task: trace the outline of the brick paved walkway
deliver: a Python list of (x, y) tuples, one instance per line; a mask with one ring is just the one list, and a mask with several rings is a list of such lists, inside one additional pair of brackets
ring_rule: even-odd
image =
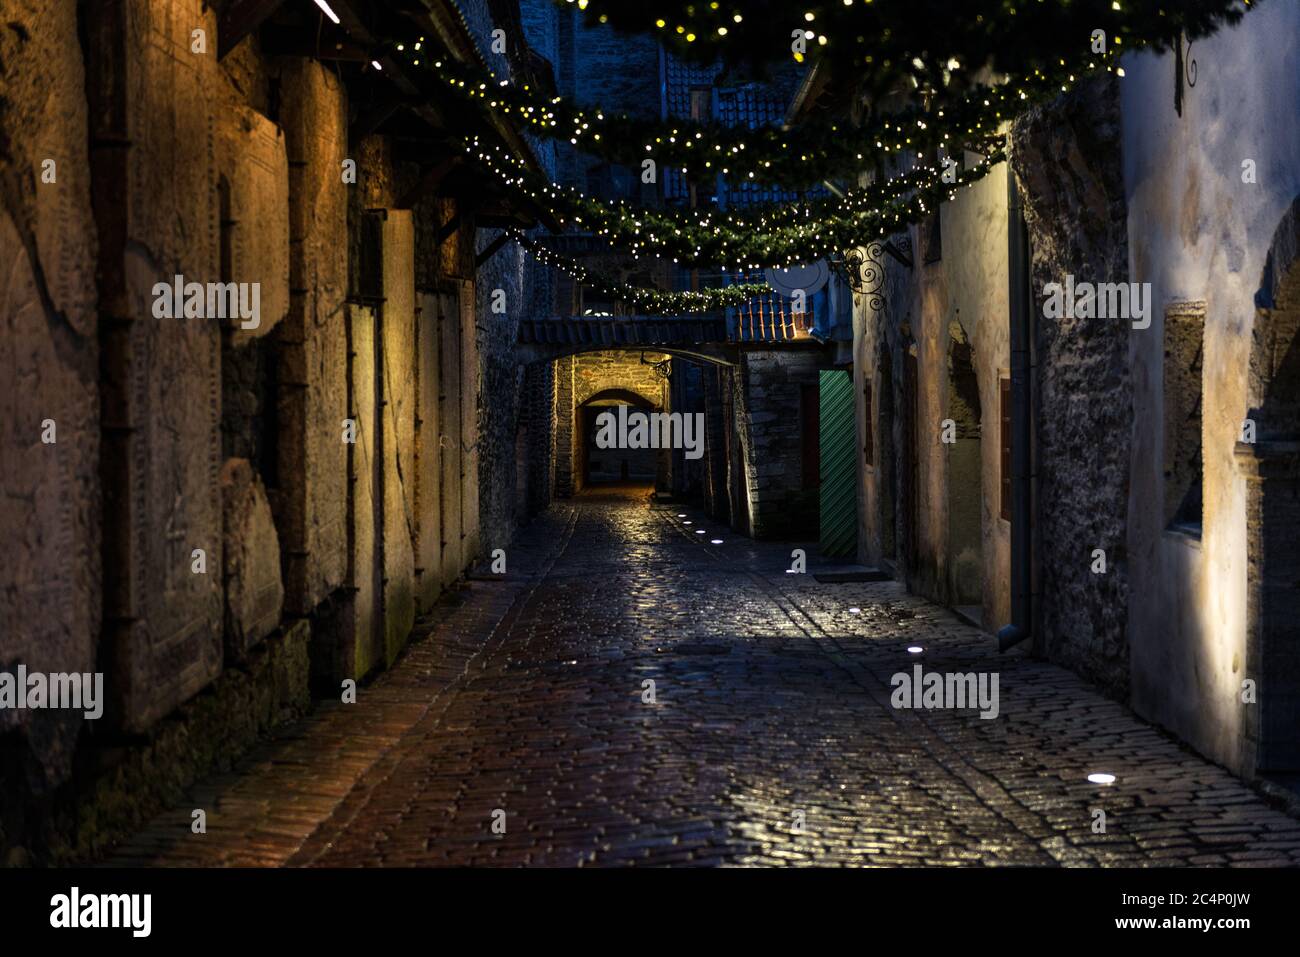
[[(1271, 865), (1300, 863), (1300, 821), (1265, 805), (1255, 792), (1100, 695), (1073, 674), (1016, 653), (998, 656), (992, 639), (892, 584), (819, 584), (809, 575), (787, 575), (791, 546), (747, 541), (691, 513), (685, 526), (674, 509), (609, 495), (559, 506), (524, 532), (510, 551), (507, 581), (473, 582), (464, 603), (418, 629), (417, 641), (395, 669), (361, 691), (357, 705), (328, 704), (250, 756), (239, 771), (196, 788), (189, 803), (155, 820), (118, 852), (112, 864), (388, 866), (439, 864), (776, 864)], [(1000, 716), (984, 721), (973, 711), (892, 709), (889, 678), (921, 660), (926, 670), (999, 672)], [(208, 834), (190, 833), (190, 810), (207, 810)], [(1090, 771), (1113, 772), (1117, 784), (1102, 788), (1085, 781)], [(1093, 833), (1094, 808), (1107, 812), (1106, 833)], [(655, 681), (656, 703), (643, 703), (644, 680)], [(493, 834), (493, 814), (504, 810), (506, 833)]]

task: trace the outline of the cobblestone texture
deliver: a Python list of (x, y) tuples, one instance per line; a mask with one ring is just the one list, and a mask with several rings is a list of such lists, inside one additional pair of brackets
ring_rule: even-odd
[[(750, 541), (716, 529), (692, 511), (685, 526), (674, 508), (649, 505), (640, 493), (581, 497), (534, 522), (510, 551), (507, 580), (472, 583), (457, 605), (416, 626), (416, 641), (395, 669), (361, 691), (357, 705), (329, 704), (253, 755), (238, 773), (209, 782), (122, 847), (110, 863), (188, 865), (796, 865), (1282, 865), (1300, 862), (1300, 821), (1267, 806), (1250, 787), (1192, 753), (1063, 669), (1018, 653), (998, 656), (990, 638), (892, 584), (820, 584), (810, 575), (785, 574), (791, 546)], [(985, 721), (974, 711), (902, 711), (891, 708), (889, 677), (919, 661), (927, 671), (998, 671), (1001, 715)], [(191, 808), (207, 810), (207, 834), (190, 833)], [(1113, 772), (1117, 784), (1100, 788), (1085, 781), (1091, 771)], [(1094, 808), (1107, 811), (1106, 834), (1093, 833)], [(505, 810), (506, 834), (491, 831), (495, 809)], [(643, 680), (655, 681), (656, 704), (643, 703)], [(804, 816), (804, 833), (791, 831), (798, 811)]]

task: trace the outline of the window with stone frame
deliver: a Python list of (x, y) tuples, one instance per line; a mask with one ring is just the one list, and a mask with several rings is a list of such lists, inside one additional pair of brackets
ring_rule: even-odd
[(1202, 301), (1170, 303), (1165, 309), (1163, 339), (1163, 376), (1164, 436), (1163, 459), (1164, 489), (1164, 520), (1167, 527), (1199, 536), (1202, 524), (1203, 498), (1202, 416), (1203, 404), (1203, 353), (1206, 304)]

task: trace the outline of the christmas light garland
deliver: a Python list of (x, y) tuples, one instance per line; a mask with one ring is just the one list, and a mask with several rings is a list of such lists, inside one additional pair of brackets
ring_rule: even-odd
[(850, 177), (879, 160), (908, 151), (921, 153), (995, 135), (1002, 122), (1031, 105), (1051, 100), (1086, 75), (1116, 69), (1117, 51), (1081, 56), (1073, 67), (1062, 60), (1051, 72), (1038, 72), (1001, 84), (977, 84), (957, 96), (872, 117), (859, 127), (836, 120), (812, 120), (787, 129), (765, 127), (757, 129), (679, 120), (647, 120), (580, 106), (563, 97), (549, 97), (527, 85), (514, 85), (489, 71), (442, 59), (429, 60), (415, 44), (399, 43), (392, 49), (412, 66), (426, 68), (449, 91), (523, 122), (528, 133), (569, 142), (584, 151), (638, 170), (645, 159), (692, 174), (735, 176), (742, 181), (774, 183), (793, 189)]
[(845, 212), (820, 219), (762, 230), (731, 230), (722, 220), (705, 224), (685, 222), (664, 211), (619, 204), (609, 205), (544, 179), (497, 146), (486, 148), (476, 139), (464, 145), (468, 155), (482, 168), (495, 174), (503, 187), (547, 208), (565, 226), (575, 226), (633, 254), (661, 256), (683, 266), (719, 266), (734, 271), (807, 262), (862, 241), (865, 237), (888, 235), (930, 214), (940, 201), (953, 198), (959, 187), (972, 185), (1006, 157), (1000, 144), (969, 169), (922, 167), (875, 187), (863, 188), (880, 190), (878, 203), (854, 202)]
[(512, 230), (508, 234), (540, 262), (564, 272), (576, 281), (609, 297), (632, 303), (640, 312), (657, 315), (701, 312), (742, 305), (758, 297), (770, 294), (773, 290), (765, 283), (739, 284), (693, 291), (670, 292), (613, 281), (590, 270), (578, 262), (555, 251), (517, 231)]
[[(606, 24), (621, 32), (652, 35), (675, 54), (693, 60), (759, 68), (788, 58), (824, 60), (836, 73), (852, 77), (874, 95), (909, 80), (938, 89), (952, 70), (976, 71), (985, 68), (1004, 75), (1025, 75), (1047, 69), (1089, 47), (1094, 31), (1103, 31), (1108, 45), (1168, 49), (1181, 34), (1194, 41), (1236, 21), (1252, 6), (1251, 0), (1074, 0), (1046, 3), (1041, 0), (775, 0), (657, 0), (654, 4), (630, 3), (625, 0), (576, 0), (589, 27)], [(557, 5), (571, 9), (575, 0), (556, 0)]]

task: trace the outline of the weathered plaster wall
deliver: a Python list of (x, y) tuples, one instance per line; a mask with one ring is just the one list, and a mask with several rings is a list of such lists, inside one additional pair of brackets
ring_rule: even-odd
[[(1009, 604), (1009, 524), (999, 517), (999, 379), (1008, 367), (1007, 191), (1005, 165), (1001, 165), (941, 207), (942, 258), (924, 263), (918, 226), (910, 229), (912, 270), (883, 255), (864, 295), (854, 297), (854, 350), (859, 449), (865, 448), (866, 428), (872, 428), (873, 462), (859, 454), (860, 560), (875, 566), (888, 559), (916, 591), (952, 605), (978, 590), (985, 627), (993, 630), (1007, 620)], [(952, 367), (955, 352), (968, 357), (976, 378), (980, 418), (978, 434), (954, 402)], [(916, 488), (904, 453), (911, 424), (905, 378), (909, 351), (916, 356)], [(885, 556), (885, 495), (893, 496), (895, 557)], [(941, 442), (942, 421), (951, 417), (958, 424), (956, 445)], [(872, 421), (866, 422), (864, 388), (872, 387)], [(905, 535), (913, 512), (906, 505), (916, 495), (915, 528)], [(965, 548), (955, 547), (963, 528), (971, 529)], [(883, 352), (888, 352), (889, 379), (884, 376)], [(910, 556), (903, 550), (910, 537), (916, 546)]]
[[(982, 545), (977, 570), (985, 629), (992, 631), (1009, 621), (1010, 524), (1000, 518), (1000, 438), (999, 399), (1000, 377), (1009, 370), (1009, 315), (1007, 177), (1005, 164), (1000, 164), (944, 206), (941, 222), (949, 307), (953, 310), (947, 324), (950, 340), (945, 365), (951, 363), (953, 322), (959, 323), (971, 345), (981, 413), (978, 456), (980, 471), (978, 517)], [(968, 566), (959, 572), (956, 558), (949, 549), (947, 587), (950, 596), (956, 591), (956, 575), (970, 573), (969, 555), (963, 560)], [(950, 501), (962, 492), (950, 469), (945, 493)], [(958, 418), (949, 390), (945, 417)]]
[[(1282, 3), (1261, 5), (1236, 26), (1192, 47), (1198, 66), (1196, 86), (1186, 88), (1181, 119), (1172, 104), (1173, 56), (1134, 55), (1125, 59), (1126, 78), (1121, 83), (1125, 188), (1128, 202), (1129, 267), (1133, 281), (1151, 283), (1155, 310), (1149, 330), (1132, 330), (1129, 341), (1134, 380), (1134, 408), (1128, 542), (1132, 590), (1144, 598), (1132, 606), (1129, 622), (1133, 705), (1140, 713), (1169, 727), (1201, 751), (1237, 770), (1250, 770), (1245, 712), (1240, 693), (1242, 679), (1267, 677), (1246, 674), (1246, 544), (1245, 481), (1233, 462), (1233, 450), (1248, 408), (1247, 380), (1255, 300), (1270, 243), (1284, 213), (1300, 191), (1300, 49), (1277, 39), (1300, 35), (1300, 6)], [(1162, 322), (1164, 305), (1177, 299), (1206, 302), (1203, 378), (1204, 519), (1200, 541), (1162, 527)], [(1255, 161), (1257, 183), (1243, 183), (1243, 160)]]

